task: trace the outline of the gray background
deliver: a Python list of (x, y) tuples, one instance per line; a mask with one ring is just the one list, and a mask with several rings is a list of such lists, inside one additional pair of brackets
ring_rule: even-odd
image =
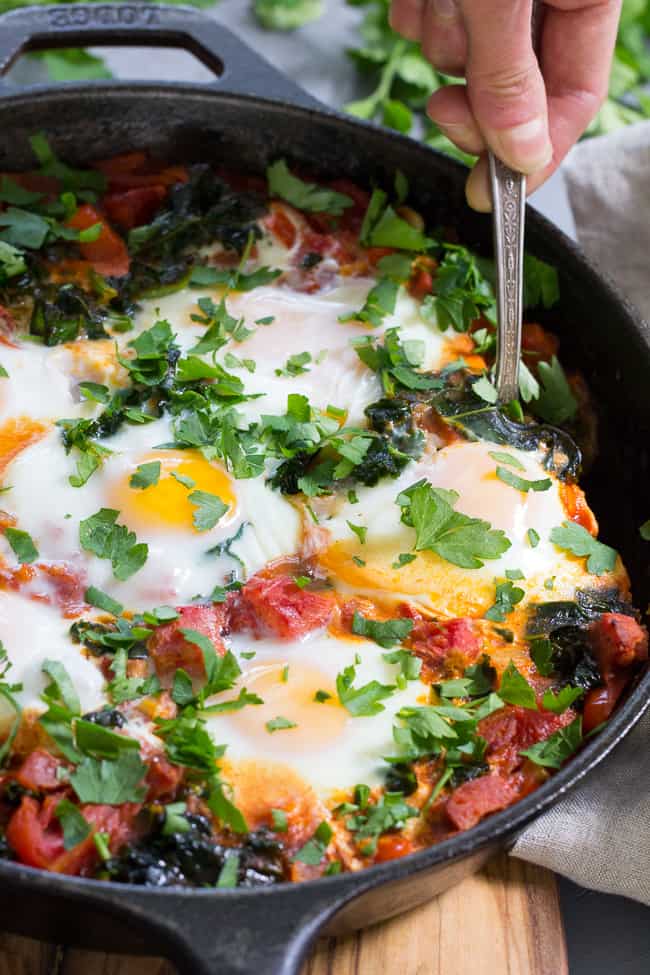
[[(347, 6), (343, 0), (327, 0), (328, 16), (296, 33), (284, 34), (262, 30), (254, 21), (249, 11), (249, 0), (222, 0), (214, 9), (214, 17), (234, 30), (254, 48), (322, 101), (335, 107), (367, 93), (361, 89), (354, 65), (343, 55), (343, 48), (357, 44), (357, 25), (362, 15), (361, 9)], [(650, 975), (650, 909), (631, 901), (588, 891), (560, 878), (560, 893), (569, 953), (570, 975)], [(100, 52), (118, 77), (198, 81), (212, 81), (212, 74), (189, 54), (161, 49), (132, 48), (127, 50), (104, 49)], [(574, 236), (575, 230), (560, 170), (533, 198), (533, 204), (566, 232)], [(12, 71), (13, 79), (18, 83), (33, 79), (40, 72), (37, 66), (22, 61)]]

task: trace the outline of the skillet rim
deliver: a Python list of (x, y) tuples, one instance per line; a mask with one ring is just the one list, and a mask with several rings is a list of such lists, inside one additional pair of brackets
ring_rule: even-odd
[[(503, 811), (490, 815), (474, 827), (424, 849), (386, 863), (373, 865), (354, 872), (297, 883), (288, 881), (266, 887), (210, 889), (174, 887), (156, 888), (58, 874), (6, 860), (0, 860), (0, 879), (22, 879), (33, 885), (58, 886), (71, 893), (99, 895), (103, 892), (126, 895), (137, 892), (139, 897), (155, 897), (158, 903), (180, 896), (203, 902), (216, 897), (228, 901), (257, 899), (292, 890), (305, 891), (305, 895), (328, 892), (338, 906), (385, 882), (402, 879), (463, 858), (493, 844), (501, 844), (561, 798), (604, 760), (650, 708), (650, 667), (646, 670), (601, 732), (584, 747), (579, 754), (531, 794)], [(436, 157), (438, 165), (447, 168), (453, 180), (461, 178), (467, 169), (462, 163), (404, 135), (388, 131), (375, 124), (350, 117), (321, 104), (305, 93), (302, 103), (227, 90), (227, 75), (221, 83), (93, 81), (56, 86), (41, 84), (13, 90), (4, 85), (0, 102), (0, 119), (4, 108), (51, 98), (76, 99), (99, 94), (118, 99), (124, 95), (194, 95), (211, 100), (245, 103), (297, 113), (310, 122), (315, 118), (354, 132), (367, 131), (392, 143), (400, 144), (414, 156)], [(633, 334), (650, 353), (650, 326), (607, 274), (586, 257), (579, 245), (528, 204), (525, 227), (554, 251), (561, 251), (584, 280), (585, 287), (594, 284), (619, 308)], [(289, 80), (292, 95), (297, 90)]]

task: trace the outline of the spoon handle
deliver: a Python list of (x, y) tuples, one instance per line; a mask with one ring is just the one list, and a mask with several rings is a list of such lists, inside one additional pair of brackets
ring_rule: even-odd
[[(490, 152), (488, 157), (493, 208), (493, 228), (496, 276), (498, 337), (496, 367), (496, 385), (499, 401), (505, 403), (517, 398), (522, 330), (525, 208), (526, 202), (526, 176), (511, 169)], [(534, 49), (536, 49), (541, 27), (543, 4), (540, 0), (533, 0), (531, 29)]]

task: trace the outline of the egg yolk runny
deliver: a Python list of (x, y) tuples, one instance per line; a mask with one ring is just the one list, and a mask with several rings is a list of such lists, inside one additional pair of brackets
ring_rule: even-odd
[[(250, 668), (240, 679), (240, 684), (263, 699), (262, 705), (249, 705), (228, 717), (229, 723), (236, 725), (239, 731), (248, 738), (256, 740), (262, 747), (264, 753), (285, 754), (293, 751), (318, 750), (330, 746), (343, 732), (348, 720), (348, 714), (340, 704), (330, 678), (317, 667), (293, 661), (287, 665), (282, 661), (272, 661)], [(266, 722), (272, 722), (280, 716), (296, 726), (270, 731)], [(316, 698), (317, 691), (324, 691), (331, 696), (322, 702)]]
[[(197, 531), (193, 524), (193, 517), (198, 508), (190, 499), (193, 492), (199, 491), (218, 496), (228, 509), (219, 520), (219, 526), (223, 527), (233, 520), (237, 512), (237, 499), (231, 479), (221, 467), (209, 462), (197, 451), (166, 451), (151, 453), (137, 458), (125, 475), (114, 484), (111, 494), (111, 502), (121, 513), (123, 520), (133, 528), (154, 526), (164, 528)], [(138, 466), (158, 461), (161, 466), (158, 482), (145, 488), (131, 487), (130, 480)]]

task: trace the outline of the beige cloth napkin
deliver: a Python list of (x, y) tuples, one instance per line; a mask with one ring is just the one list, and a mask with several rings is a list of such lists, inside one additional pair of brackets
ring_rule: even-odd
[[(553, 870), (588, 888), (627, 896), (650, 905), (650, 713), (642, 721), (606, 761), (585, 782), (527, 828), (513, 849), (512, 854)], [(579, 145), (574, 149), (563, 167), (579, 240), (588, 256), (609, 274), (627, 296), (634, 302), (646, 319), (650, 321), (650, 121)]]

